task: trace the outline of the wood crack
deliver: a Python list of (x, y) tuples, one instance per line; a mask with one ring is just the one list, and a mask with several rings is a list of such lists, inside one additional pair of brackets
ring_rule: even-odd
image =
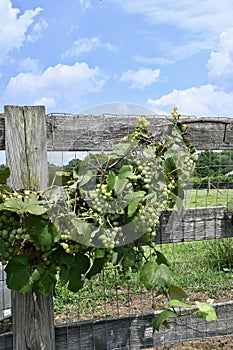
[(28, 177), (29, 190), (31, 187), (31, 176), (29, 163), (28, 154), (28, 148), (27, 131), (27, 125), (26, 121), (25, 112), (23, 108), (22, 109), (23, 120), (24, 126), (24, 133), (25, 149), (25, 160), (27, 169), (26, 173)]

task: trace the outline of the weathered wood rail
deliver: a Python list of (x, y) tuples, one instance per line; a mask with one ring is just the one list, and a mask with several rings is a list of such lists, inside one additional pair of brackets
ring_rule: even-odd
[[(46, 116), (47, 146), (47, 151), (89, 151), (110, 150), (114, 142), (131, 132), (136, 122), (135, 116), (105, 115), (100, 115), (96, 116), (90, 115), (61, 115), (51, 114)], [(195, 146), (197, 150), (201, 150), (205, 149), (216, 150), (233, 149), (233, 118), (193, 118), (183, 119), (188, 125), (186, 136), (189, 141)], [(151, 122), (151, 131), (158, 137), (168, 129), (172, 122), (167, 118), (154, 115), (145, 117)], [(4, 113), (0, 114), (0, 150), (5, 150), (5, 128)]]
[[(233, 302), (216, 305), (218, 316), (218, 321), (208, 324), (194, 316), (172, 321), (171, 331), (162, 331), (152, 337), (152, 321), (154, 313), (124, 316), (115, 318), (85, 321), (72, 324), (67, 324), (55, 327), (56, 349), (74, 350), (79, 349), (85, 350), (136, 349), (154, 346), (171, 343), (204, 337), (226, 335), (233, 332), (233, 322), (232, 318)], [(95, 116), (87, 115), (47, 115), (45, 122), (45, 132), (47, 140), (47, 151), (102, 151), (111, 150), (114, 142), (132, 132), (136, 121), (133, 115), (128, 116), (106, 115)], [(172, 211), (164, 212), (161, 216), (161, 231), (156, 235), (155, 243), (183, 242), (228, 237), (233, 237), (233, 228), (229, 221), (227, 207), (208, 208), (186, 209), (182, 214)], [(189, 125), (185, 137), (199, 150), (218, 150), (233, 149), (233, 118), (188, 118), (183, 121)], [(151, 132), (159, 139), (162, 134), (169, 132), (171, 122), (168, 117), (146, 116), (151, 124)], [(2, 113), (0, 117), (0, 150), (6, 150), (6, 114)], [(0, 350), (13, 350), (12, 333), (0, 335)], [(31, 112), (31, 107), (7, 106), (4, 111), (12, 110), (16, 114), (18, 109), (24, 124), (27, 114)], [(38, 152), (31, 138), (31, 148)], [(32, 150), (28, 150), (33, 160)], [(13, 128), (18, 128), (16, 123)]]

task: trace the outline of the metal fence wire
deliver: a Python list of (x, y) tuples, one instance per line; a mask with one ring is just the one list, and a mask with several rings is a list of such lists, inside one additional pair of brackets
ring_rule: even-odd
[[(170, 349), (173, 344), (181, 344), (187, 341), (194, 342), (186, 346), (195, 348), (195, 343), (198, 339), (211, 338), (212, 347), (214, 343), (213, 337), (232, 334), (232, 287), (233, 239), (229, 236), (233, 233), (228, 223), (223, 224), (224, 220), (229, 220), (227, 213), (233, 200), (232, 177), (227, 174), (233, 170), (233, 153), (229, 151), (219, 151), (207, 150), (199, 152), (198, 162), (192, 183), (187, 186), (185, 197), (185, 209), (181, 221), (186, 221), (189, 213), (189, 220), (186, 224), (192, 232), (188, 242), (177, 242), (176, 234), (174, 225), (167, 227), (166, 217), (164, 223), (164, 233), (169, 230), (170, 238), (170, 243), (158, 242), (158, 249), (167, 257), (174, 275), (174, 282), (186, 290), (192, 300), (204, 301), (212, 299), (218, 313), (218, 321), (210, 324), (205, 323), (196, 317), (187, 317), (171, 320), (171, 330), (162, 329), (153, 335), (151, 326), (154, 313), (162, 308), (164, 300), (156, 295), (156, 291), (148, 292), (142, 287), (137, 272), (124, 276), (114, 267), (110, 265), (99, 275), (86, 282), (84, 288), (76, 295), (58, 286), (55, 298), (55, 322), (58, 328), (65, 322), (67, 332), (66, 345), (69, 350), (74, 327), (78, 326), (77, 344), (79, 349), (135, 349), (151, 347), (166, 346)], [(200, 210), (209, 208), (211, 216), (200, 216)], [(225, 229), (225, 238), (219, 238), (222, 234)], [(209, 234), (210, 228), (212, 231), (210, 240)], [(188, 240), (184, 233), (184, 240)], [(174, 242), (171, 241), (174, 234)]]
[[(184, 202), (185, 208), (181, 218), (168, 223), (166, 215), (161, 220), (165, 241), (162, 235), (157, 237), (157, 249), (161, 251), (169, 261), (174, 277), (174, 283), (185, 289), (193, 302), (212, 300), (218, 316), (218, 320), (211, 323), (207, 323), (195, 315), (171, 319), (170, 324), (170, 329), (161, 328), (160, 332), (153, 333), (152, 322), (155, 315), (164, 305), (164, 298), (157, 295), (155, 290), (148, 292), (142, 285), (137, 271), (130, 271), (127, 275), (123, 275), (118, 269), (110, 264), (101, 273), (86, 281), (83, 288), (77, 293), (70, 292), (66, 286), (57, 285), (54, 295), (54, 318), (56, 338), (56, 349), (77, 350), (109, 350), (162, 349), (232, 349), (233, 319), (233, 225), (232, 219), (233, 205), (233, 150), (198, 150), (198, 162), (192, 181), (186, 188)], [(0, 350), (10, 349), (11, 325), (10, 292), (6, 287), (5, 272), (0, 264)], [(54, 165), (55, 158), (48, 154), (50, 176), (51, 180), (58, 167), (64, 168), (69, 161), (80, 157), (78, 152), (70, 154), (64, 151), (61, 155), (59, 166)], [(184, 232), (177, 233), (182, 226)], [(148, 247), (148, 256), (150, 251)]]

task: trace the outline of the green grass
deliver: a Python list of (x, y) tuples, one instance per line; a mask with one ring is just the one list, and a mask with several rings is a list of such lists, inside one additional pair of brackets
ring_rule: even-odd
[[(215, 299), (227, 291), (231, 291), (233, 274), (232, 266), (233, 262), (233, 239), (223, 239), (219, 240), (201, 241), (196, 242), (165, 244), (157, 247), (167, 258), (174, 276), (174, 283), (185, 289), (191, 295), (198, 292), (206, 299), (210, 297)], [(90, 281), (86, 281), (84, 288), (78, 293), (73, 293), (67, 290), (67, 287), (58, 286), (56, 290), (56, 296), (54, 302), (55, 315), (65, 314), (69, 320), (69, 314), (76, 314), (76, 318), (83, 319), (101, 317), (109, 317), (113, 315), (113, 311), (110, 305), (116, 308), (126, 304), (130, 300), (141, 293), (147, 292), (140, 284), (138, 273), (132, 273), (127, 278), (121, 274), (113, 267), (109, 263), (109, 267), (103, 273), (96, 276)], [(120, 292), (117, 291), (120, 287)]]
[[(232, 267), (233, 261), (233, 239), (226, 239), (169, 244), (162, 245), (157, 248), (165, 255), (169, 262), (174, 275), (174, 282), (185, 289), (190, 292), (200, 292), (214, 298), (223, 290), (232, 290), (232, 285), (233, 271)], [(90, 318), (95, 317), (111, 316), (111, 308), (106, 308), (106, 303), (116, 302), (116, 295), (118, 304), (124, 304), (134, 295), (136, 295), (143, 291), (139, 281), (138, 275), (135, 273), (127, 277), (120, 275), (116, 269), (110, 266), (101, 274), (96, 276), (92, 280), (86, 282), (83, 289), (78, 293), (69, 292), (66, 287), (57, 286), (54, 302), (54, 306), (55, 314), (68, 314), (74, 312), (78, 313), (80, 318), (89, 315)], [(187, 190), (185, 195), (187, 208), (192, 208), (230, 205), (233, 212), (233, 189), (227, 190), (221, 190), (211, 189), (208, 193), (206, 189), (192, 190)], [(120, 285), (120, 293), (117, 292)]]
[(208, 207), (215, 206), (228, 206), (228, 204), (232, 206), (233, 204), (233, 189), (210, 189), (209, 193), (206, 189), (190, 189), (192, 190), (187, 190), (185, 193), (185, 207), (190, 208)]
[(232, 289), (232, 281), (233, 273), (232, 269), (233, 259), (233, 239), (222, 239), (218, 240), (201, 241), (181, 243), (163, 245), (161, 250), (171, 263), (171, 267), (174, 273), (176, 283), (182, 287), (190, 290), (191, 291), (204, 291), (211, 296), (215, 297), (220, 289)]
[[(109, 264), (102, 273), (95, 276), (90, 281), (86, 281), (82, 290), (78, 293), (74, 293), (69, 291), (66, 286), (62, 287), (58, 285), (56, 289), (56, 294), (54, 300), (54, 307), (55, 315), (71, 313), (77, 311), (80, 319), (89, 317), (91, 318), (112, 316), (111, 308), (106, 308), (106, 304), (112, 302), (117, 299), (117, 303), (124, 305), (134, 295), (139, 294), (141, 287), (137, 273), (131, 274), (127, 276), (123, 276), (116, 268)], [(117, 292), (119, 288), (120, 292)]]

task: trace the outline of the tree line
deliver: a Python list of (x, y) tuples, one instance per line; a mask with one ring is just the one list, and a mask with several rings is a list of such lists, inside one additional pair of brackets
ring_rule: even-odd
[(200, 187), (213, 186), (217, 188), (219, 187), (223, 188), (224, 187), (228, 188), (233, 186), (233, 150), (214, 151), (207, 150), (199, 152), (198, 157), (197, 164), (193, 176), (193, 183), (195, 187)]

